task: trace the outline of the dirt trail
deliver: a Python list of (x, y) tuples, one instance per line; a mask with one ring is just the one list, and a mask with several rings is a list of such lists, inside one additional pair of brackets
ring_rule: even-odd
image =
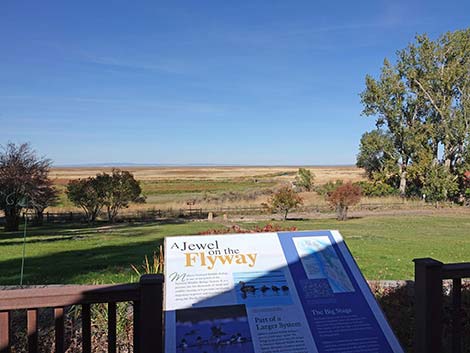
[[(382, 210), (371, 210), (349, 211), (347, 216), (351, 218), (378, 217), (383, 216), (411, 216), (415, 215), (419, 216), (426, 215), (434, 216), (455, 215), (468, 215), (470, 218), (470, 208), (456, 207), (452, 208), (437, 208), (415, 209)], [(281, 214), (265, 214), (261, 215), (250, 215), (246, 216), (240, 215), (229, 215), (227, 220), (231, 223), (235, 222), (264, 221), (269, 221), (273, 220), (280, 221), (283, 219)], [(301, 219), (334, 219), (336, 216), (334, 212), (329, 213), (309, 212), (293, 212), (289, 214), (288, 219), (292, 220)], [(222, 221), (223, 217), (217, 217), (214, 221)]]

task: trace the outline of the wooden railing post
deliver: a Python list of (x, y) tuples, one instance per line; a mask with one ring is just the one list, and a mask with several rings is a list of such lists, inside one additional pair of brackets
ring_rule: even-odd
[(140, 353), (150, 353), (163, 352), (163, 275), (152, 275), (143, 275), (140, 279), (141, 292), (140, 307)]
[(453, 278), (452, 295), (452, 353), (462, 353), (462, 313), (461, 315), (462, 307), (461, 303), (462, 301), (462, 278)]
[(10, 312), (8, 311), (1, 311), (0, 314), (0, 353), (10, 353), (10, 333), (11, 335), (10, 328)]
[(443, 302), (442, 293), (442, 263), (431, 258), (413, 259), (415, 266), (415, 353), (441, 353), (442, 341), (442, 306)]

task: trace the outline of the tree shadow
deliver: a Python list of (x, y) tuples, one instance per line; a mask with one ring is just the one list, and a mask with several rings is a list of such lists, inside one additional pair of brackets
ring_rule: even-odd
[[(38, 239), (36, 238), (32, 239), (28, 239), (28, 235), (25, 242), (26, 244), (49, 243), (68, 240), (76, 240), (85, 239), (87, 236), (84, 234), (91, 234), (88, 232), (82, 232), (80, 233), (76, 233), (72, 235), (61, 235), (56, 237), (49, 235), (45, 235), (44, 234), (43, 239)], [(23, 244), (23, 240), (19, 240), (21, 241), (7, 241), (0, 243), (0, 246), (14, 246), (21, 245)]]
[[(191, 220), (181, 219), (168, 219), (149, 222), (126, 222), (119, 223), (99, 222), (91, 225), (84, 223), (54, 224), (39, 226), (28, 226), (26, 234), (26, 243), (50, 242), (64, 240), (87, 238), (85, 236), (109, 232), (120, 236), (119, 230), (137, 228), (145, 229), (161, 225), (179, 225), (188, 223)], [(5, 245), (18, 245), (23, 243), (23, 226), (21, 226), (19, 231), (11, 232), (0, 231), (0, 246)], [(145, 232), (138, 232), (139, 236), (145, 234)], [(17, 239), (17, 241), (8, 241), (13, 239)], [(126, 233), (121, 235), (127, 236)]]
[(362, 216), (348, 216), (346, 220), (344, 221), (351, 220), (357, 220), (365, 218)]
[[(76, 282), (78, 278), (89, 275), (93, 273), (115, 275), (122, 275), (129, 274), (127, 282), (131, 280), (132, 270), (130, 264), (141, 264), (144, 256), (152, 254), (162, 243), (162, 239), (153, 239), (148, 241), (135, 242), (130, 244), (109, 246), (101, 246), (93, 249), (77, 250), (66, 250), (48, 255), (30, 257), (26, 257), (25, 264), (23, 282), (25, 285), (32, 284), (68, 284)], [(0, 285), (17, 285), (20, 280), (20, 275), (21, 257), (0, 262)]]
[[(41, 237), (55, 235), (61, 235), (65, 233), (73, 233), (86, 232), (93, 229), (97, 229), (97, 225), (89, 225), (85, 223), (71, 223), (67, 224), (54, 224), (39, 226), (27, 226), (27, 237)], [(19, 230), (12, 232), (7, 232), (0, 229), (0, 241), (4, 240), (15, 239), (23, 238), (24, 225), (21, 225)]]

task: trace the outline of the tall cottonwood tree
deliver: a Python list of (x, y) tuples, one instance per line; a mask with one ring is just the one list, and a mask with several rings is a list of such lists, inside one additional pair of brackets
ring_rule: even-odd
[[(407, 184), (411, 181), (415, 189), (426, 185), (428, 190), (442, 190), (441, 194), (449, 195), (457, 178), (463, 186), (463, 173), (470, 165), (469, 143), (470, 139), (470, 30), (448, 32), (434, 41), (425, 35), (421, 35), (405, 49), (398, 52), (396, 64), (393, 65), (386, 59), (379, 78), (366, 77), (366, 88), (360, 97), (364, 106), (363, 115), (375, 117), (377, 127), (390, 135), (398, 158), (396, 162), (398, 173), (400, 194), (404, 196), (407, 190)], [(433, 176), (445, 174), (448, 181), (435, 188), (429, 186), (429, 180), (433, 180), (437, 183), (439, 179)]]
[(412, 161), (420, 131), (421, 119), (420, 113), (421, 109), (419, 100), (407, 90), (407, 88), (397, 71), (388, 60), (385, 60), (379, 79), (375, 79), (370, 76), (366, 76), (366, 89), (361, 95), (362, 102), (364, 106), (363, 114), (367, 116), (377, 116), (376, 124), (378, 128), (385, 128), (391, 138), (395, 150), (393, 154), (396, 158), (399, 178), (399, 190), (401, 195), (405, 197), (407, 182), (407, 170)]
[(426, 35), (417, 36), (416, 41), (400, 52), (397, 67), (400, 73), (406, 81), (410, 91), (422, 98), (429, 109), (428, 124), (433, 125), (432, 148), (436, 160), (439, 160), (438, 149), (439, 142), (443, 145), (443, 151), (442, 162), (447, 170), (454, 171), (463, 161), (464, 151), (468, 144), (470, 116), (468, 111), (470, 102), (470, 29), (462, 31), (448, 32), (435, 41), (430, 40)]

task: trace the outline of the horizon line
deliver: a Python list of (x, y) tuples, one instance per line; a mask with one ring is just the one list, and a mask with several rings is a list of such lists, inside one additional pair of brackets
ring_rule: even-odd
[(53, 164), (51, 168), (75, 168), (98, 167), (106, 168), (119, 167), (152, 167), (156, 168), (175, 167), (318, 167), (356, 167), (356, 164), (248, 164), (226, 163), (161, 163), (163, 164), (155, 163), (72, 163), (68, 164)]

